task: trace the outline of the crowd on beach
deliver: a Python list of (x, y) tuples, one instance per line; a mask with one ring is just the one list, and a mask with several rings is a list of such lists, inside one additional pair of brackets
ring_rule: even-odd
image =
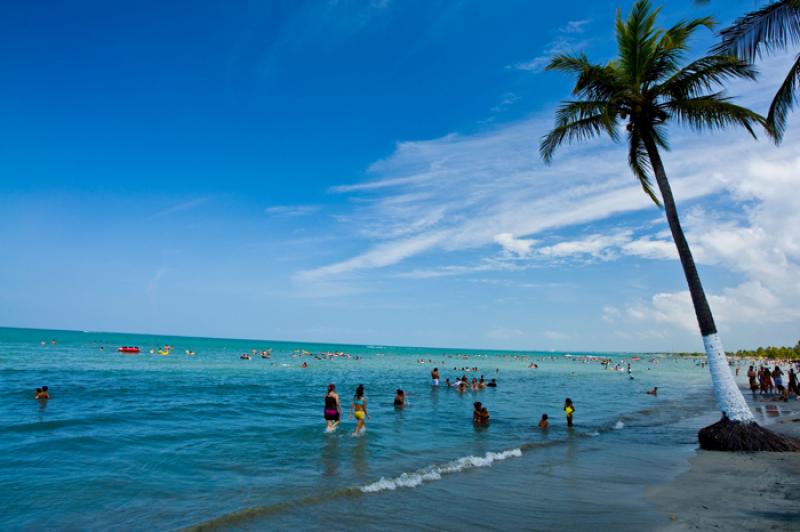
[[(768, 366), (759, 366), (758, 370), (755, 369), (754, 365), (750, 365), (747, 372), (747, 376), (751, 393), (755, 399), (757, 392), (760, 396), (764, 396), (774, 401), (781, 401), (788, 402), (790, 395), (794, 395), (795, 399), (800, 399), (800, 390), (798, 387), (798, 379), (797, 372), (791, 366), (786, 374), (776, 363), (771, 371)], [(784, 376), (785, 374), (788, 382), (784, 385)]]

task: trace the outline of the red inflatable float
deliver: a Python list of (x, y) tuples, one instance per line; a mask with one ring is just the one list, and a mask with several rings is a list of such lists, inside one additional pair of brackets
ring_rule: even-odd
[(123, 346), (119, 348), (118, 347), (118, 351), (122, 353), (140, 353), (140, 349), (139, 347), (131, 346)]

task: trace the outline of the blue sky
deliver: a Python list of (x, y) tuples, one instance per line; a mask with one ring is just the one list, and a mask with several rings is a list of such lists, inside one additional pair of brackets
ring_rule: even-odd
[[(0, 325), (386, 344), (573, 350), (700, 350), (702, 346), (661, 211), (649, 205), (625, 166), (625, 148), (601, 141), (563, 149), (549, 168), (537, 158), (537, 141), (552, 123), (554, 105), (569, 94), (569, 79), (543, 71), (545, 58), (559, 50), (583, 50), (600, 62), (614, 53), (612, 23), (616, 7), (629, 8), (629, 2), (574, 1), (570, 3), (449, 1), (339, 1), (6, 3), (0, 25), (0, 283)], [(667, 165), (726, 348), (795, 343), (800, 329), (800, 203), (795, 198), (800, 140), (792, 126), (780, 150), (736, 132), (702, 137), (675, 129)], [(749, 1), (713, 2), (704, 6), (677, 0), (664, 6), (664, 23), (710, 13), (724, 23), (757, 4)], [(762, 82), (731, 87), (744, 103), (763, 111), (788, 62), (784, 56), (762, 63)], [(713, 41), (709, 32), (697, 38), (698, 53)]]

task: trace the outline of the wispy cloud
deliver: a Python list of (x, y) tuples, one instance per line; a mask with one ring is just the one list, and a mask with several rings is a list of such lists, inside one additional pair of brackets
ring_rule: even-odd
[(586, 25), (591, 21), (588, 20), (574, 20), (561, 27), (557, 31), (558, 35), (545, 46), (540, 54), (527, 61), (509, 65), (505, 68), (524, 71), (535, 72), (542, 72), (546, 66), (554, 55), (562, 53), (567, 53), (585, 48), (590, 42), (586, 39), (577, 37), (584, 33)]
[(165, 217), (176, 213), (190, 210), (207, 203), (210, 198), (197, 198), (195, 199), (176, 204), (161, 210), (153, 214), (148, 218), (152, 219), (156, 219)]
[(582, 33), (585, 31), (585, 27), (591, 22), (589, 19), (583, 19), (577, 20), (568, 21), (566, 25), (562, 26), (558, 31), (564, 33), (573, 34), (578, 33)]
[(315, 205), (278, 205), (265, 208), (265, 213), (269, 215), (291, 217), (310, 215), (319, 211), (320, 207)]

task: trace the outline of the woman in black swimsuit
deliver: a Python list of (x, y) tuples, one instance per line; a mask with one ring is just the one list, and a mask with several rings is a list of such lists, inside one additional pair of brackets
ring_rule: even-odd
[(340, 400), (335, 388), (335, 384), (329, 384), (327, 393), (325, 399), (324, 417), (327, 426), (326, 431), (331, 432), (335, 430), (340, 422), (341, 412)]

